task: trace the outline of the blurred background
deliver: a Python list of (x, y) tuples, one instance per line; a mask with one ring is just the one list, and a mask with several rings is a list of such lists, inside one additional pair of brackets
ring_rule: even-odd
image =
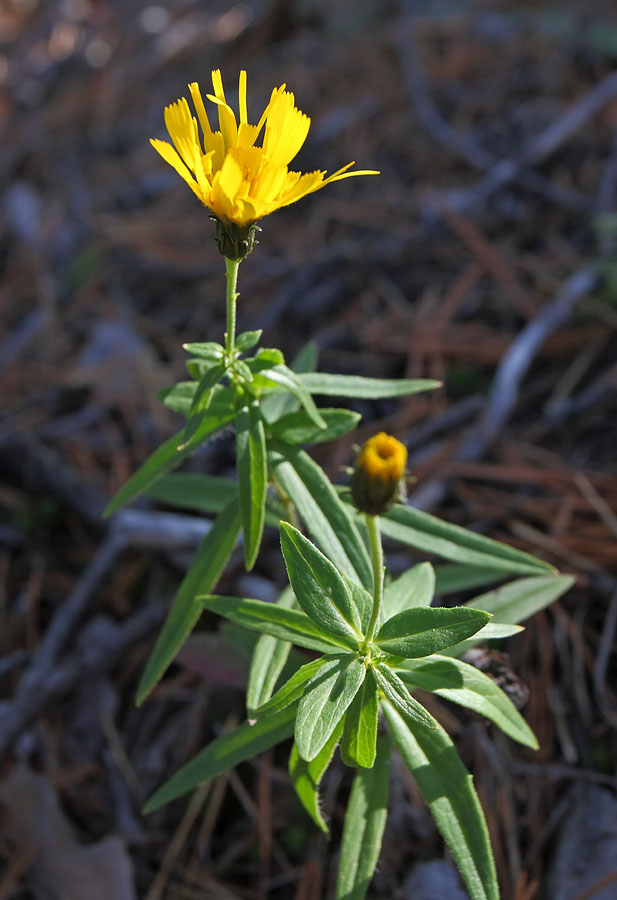
[[(151, 790), (228, 724), (242, 720), (246, 657), (208, 634), (195, 637), (146, 705), (134, 708), (135, 684), (196, 539), (137, 530), (121, 540), (100, 514), (104, 503), (179, 422), (154, 399), (156, 390), (184, 377), (183, 341), (220, 340), (224, 329), (223, 267), (205, 209), (149, 145), (149, 137), (166, 137), (162, 111), (196, 80), (208, 92), (211, 70), (219, 67), (234, 106), (239, 69), (248, 70), (249, 118), (256, 122), (274, 86), (285, 82), (313, 123), (297, 167), (333, 171), (351, 160), (382, 175), (342, 181), (264, 220), (258, 248), (240, 268), (239, 329), (263, 327), (265, 346), (280, 346), (290, 361), (309, 338), (319, 346), (321, 370), (377, 376), (440, 378), (444, 389), (408, 399), (354, 403), (364, 417), (359, 431), (314, 455), (336, 481), (353, 457), (352, 444), (383, 428), (407, 443), (416, 480), (412, 502), (449, 520), (541, 555), (576, 578), (575, 588), (510, 644), (508, 678), (529, 699), (524, 712), (542, 745), (533, 755), (466, 714), (442, 704), (433, 709), (454, 735), (487, 810), (504, 900), (614, 900), (617, 894), (615, 630), (617, 626), (617, 14), (613, 0), (550, 2), (284, 0), (145, 3), (116, 0), (5, 0), (0, 6), (0, 391), (0, 754), (0, 898), (82, 900), (114, 897), (315, 900), (331, 896), (349, 774), (335, 766), (323, 785), (334, 840), (319, 837), (288, 786), (285, 752), (273, 752), (145, 820), (138, 811)], [(401, 766), (371, 897), (428, 900), (436, 895), (458, 898), (456, 877), (419, 795)], [(235, 556), (220, 590), (274, 598), (284, 578), (273, 532), (251, 577)], [(234, 444), (225, 436), (192, 459), (193, 470), (231, 474)], [(395, 570), (415, 560), (393, 544), (387, 549)]]

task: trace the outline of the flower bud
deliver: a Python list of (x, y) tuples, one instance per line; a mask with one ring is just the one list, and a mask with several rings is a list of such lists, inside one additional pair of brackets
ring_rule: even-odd
[(261, 230), (257, 224), (253, 223), (246, 225), (241, 225), (220, 219), (215, 214), (209, 217), (216, 222), (216, 233), (215, 240), (220, 253), (225, 258), (234, 261), (240, 261), (247, 257), (256, 243), (255, 232)]
[(401, 499), (403, 490), (403, 481), (407, 460), (407, 451), (404, 445), (393, 436), (380, 432), (369, 439), (360, 450), (351, 479), (351, 491), (353, 502), (359, 511), (373, 515), (384, 514), (397, 499)]

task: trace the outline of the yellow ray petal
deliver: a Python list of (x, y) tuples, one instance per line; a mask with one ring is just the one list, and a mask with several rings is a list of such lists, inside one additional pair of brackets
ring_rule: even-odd
[(189, 83), (189, 90), (195, 106), (199, 120), (205, 139), (212, 133), (212, 130), (208, 118), (201, 94), (199, 86), (197, 82)]
[(198, 197), (203, 200), (202, 194), (195, 180), (175, 149), (167, 142), (156, 139), (149, 139), (152, 145), (167, 163), (171, 165), (186, 182)]
[(244, 124), (248, 123), (247, 106), (247, 74), (245, 70), (241, 70), (239, 77), (239, 111), (240, 123)]

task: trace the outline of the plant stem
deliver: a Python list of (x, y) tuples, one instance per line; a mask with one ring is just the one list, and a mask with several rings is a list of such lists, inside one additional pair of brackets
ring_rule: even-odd
[(236, 292), (237, 278), (239, 265), (241, 260), (232, 260), (225, 258), (226, 270), (227, 292), (226, 296), (227, 302), (227, 329), (225, 334), (226, 350), (227, 357), (230, 362), (235, 348), (236, 320), (236, 302), (238, 294)]
[(365, 517), (369, 536), (373, 575), (373, 607), (366, 635), (366, 646), (373, 639), (380, 617), (383, 594), (384, 568), (383, 552), (379, 524), (379, 516), (366, 514)]

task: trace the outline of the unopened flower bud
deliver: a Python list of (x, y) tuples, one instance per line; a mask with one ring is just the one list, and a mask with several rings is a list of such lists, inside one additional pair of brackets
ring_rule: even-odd
[(407, 460), (407, 451), (404, 445), (394, 437), (384, 432), (380, 432), (369, 439), (360, 450), (351, 479), (351, 491), (353, 502), (359, 511), (373, 515), (384, 514), (396, 500), (402, 498), (403, 482)]

